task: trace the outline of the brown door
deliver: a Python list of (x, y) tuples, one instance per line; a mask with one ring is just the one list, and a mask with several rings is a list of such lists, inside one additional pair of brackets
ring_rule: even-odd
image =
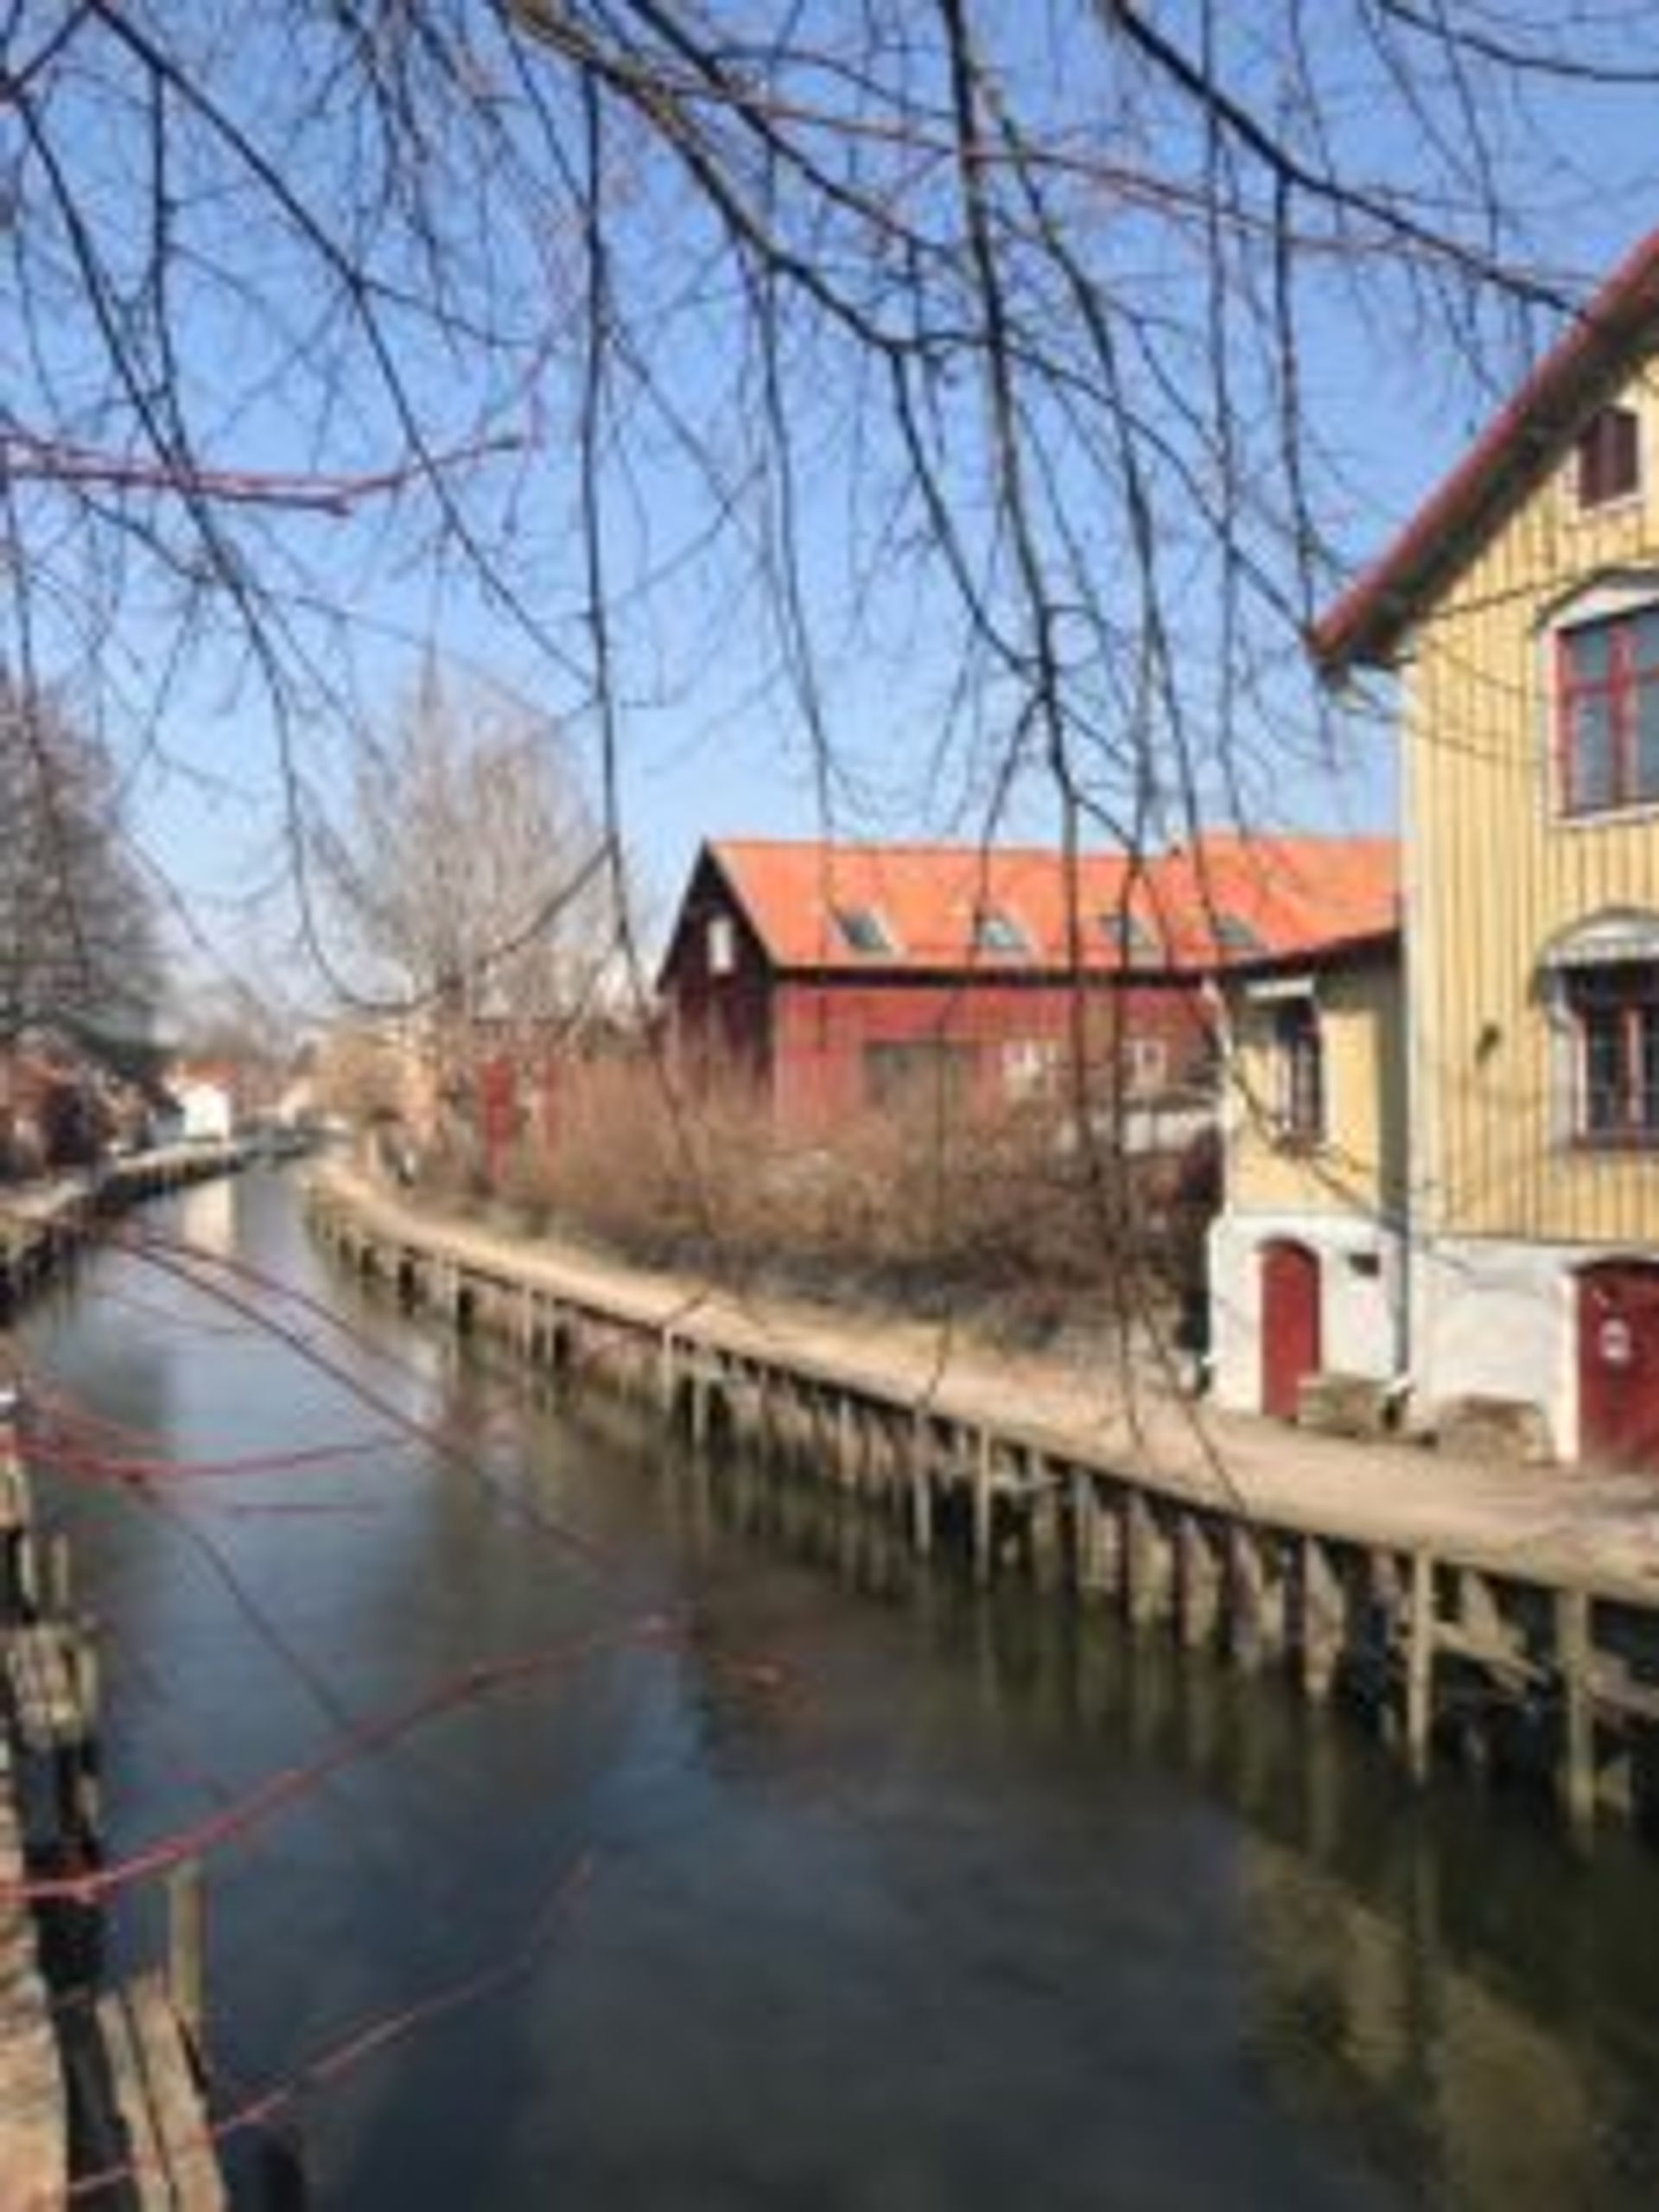
[(1295, 1418), (1301, 1378), (1318, 1372), (1321, 1363), (1320, 1274), (1318, 1255), (1304, 1246), (1288, 1241), (1266, 1244), (1262, 1252), (1262, 1410), (1274, 1417), (1288, 1420)]
[(1630, 1261), (1599, 1263), (1584, 1269), (1579, 1276), (1579, 1364), (1581, 1456), (1608, 1463), (1659, 1469), (1659, 1266)]

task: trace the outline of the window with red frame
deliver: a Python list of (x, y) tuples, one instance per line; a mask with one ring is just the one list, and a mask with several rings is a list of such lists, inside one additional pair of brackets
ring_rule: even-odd
[(1659, 1145), (1659, 969), (1646, 963), (1582, 970), (1571, 980), (1570, 996), (1578, 1029), (1580, 1050), (1574, 1136), (1586, 1145)]
[(1297, 998), (1281, 1004), (1274, 1015), (1274, 1038), (1277, 1065), (1278, 1135), (1281, 1141), (1294, 1145), (1316, 1145), (1325, 1135), (1325, 1093), (1324, 1045), (1317, 1007), (1310, 998)]
[(1659, 800), (1659, 606), (1566, 628), (1557, 637), (1562, 804), (1568, 814), (1585, 815)]
[(1620, 406), (1608, 406), (1599, 410), (1589, 422), (1577, 441), (1575, 450), (1577, 497), (1580, 508), (1592, 509), (1630, 497), (1640, 488), (1640, 442), (1638, 417), (1633, 410)]

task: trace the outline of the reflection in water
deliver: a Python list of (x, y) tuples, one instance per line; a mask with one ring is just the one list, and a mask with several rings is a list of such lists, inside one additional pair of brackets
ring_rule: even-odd
[(233, 1177), (207, 1180), (188, 1186), (177, 1198), (177, 1234), (201, 1251), (222, 1257), (235, 1256), (239, 1210), (238, 1200), (240, 1186)]
[[(1587, 1868), (1521, 1811), (1459, 1787), (1421, 1802), (1363, 1740), (1281, 1692), (1013, 1592), (985, 1604), (856, 1511), (741, 1471), (687, 1465), (625, 1412), (590, 1398), (562, 1408), (372, 1303), (352, 1307), (366, 1341), (334, 1346), (382, 1397), (471, 1438), (465, 1465), (399, 1441), (335, 1466), (190, 1490), (174, 1515), (99, 1491), (72, 1503), (115, 1639), (108, 1783), (118, 1847), (190, 1819), (481, 1659), (543, 1654), (548, 1665), (332, 1778), (294, 1811), (214, 1857), (212, 2042), (232, 2082), (259, 2088), (365, 2028), (404, 2024), (297, 2107), (318, 2202), (411, 2212), (517, 2206), (929, 2208), (1650, 2204), (1657, 2193), (1659, 1860), (1613, 1837)], [(36, 1317), (31, 1348), (71, 1388), (191, 1458), (309, 1446), (377, 1425), (340, 1385), (256, 1336), (204, 1340), (94, 1295)], [(277, 1176), (221, 1186), (237, 1253), (330, 1294)], [(593, 1874), (569, 1911), (543, 1929), (538, 1905), (575, 1862)], [(116, 1933), (137, 1954), (159, 1933), (142, 1897)], [(432, 1994), (475, 1985), (474, 2002), (426, 2017)], [(602, 1571), (563, 1541), (569, 1528), (599, 1548)]]

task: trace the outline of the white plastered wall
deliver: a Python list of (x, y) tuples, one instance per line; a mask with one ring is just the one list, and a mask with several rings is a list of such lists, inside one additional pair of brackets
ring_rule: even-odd
[(1445, 1236), (1421, 1245), (1413, 1261), (1414, 1403), (1425, 1414), (1456, 1397), (1489, 1395), (1536, 1406), (1544, 1414), (1555, 1453), (1569, 1459), (1579, 1452), (1576, 1270), (1587, 1262), (1611, 1255), (1608, 1247)]
[(1396, 1375), (1402, 1365), (1404, 1275), (1400, 1236), (1385, 1224), (1363, 1217), (1313, 1213), (1224, 1212), (1211, 1226), (1209, 1243), (1211, 1381), (1217, 1402), (1238, 1410), (1260, 1411), (1262, 1363), (1261, 1344), (1262, 1250), (1272, 1243), (1288, 1239), (1316, 1253), (1320, 1262), (1322, 1363), (1326, 1370), (1386, 1380)]

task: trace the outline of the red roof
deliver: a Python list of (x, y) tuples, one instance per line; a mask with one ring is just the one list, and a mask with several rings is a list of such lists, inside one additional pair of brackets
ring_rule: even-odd
[(1640, 241), (1386, 551), (1313, 626), (1311, 640), (1315, 658), (1327, 674), (1386, 660), (1424, 596), (1465, 554), (1471, 540), (1496, 523), (1559, 450), (1563, 440), (1601, 398), (1610, 378), (1649, 328), (1659, 305), (1659, 230)]
[[(1008, 974), (1071, 971), (1069, 912), (1077, 906), (1082, 966), (1106, 973), (1126, 968), (1205, 969), (1248, 958), (1306, 951), (1390, 931), (1398, 925), (1398, 847), (1393, 838), (1220, 836), (1135, 863), (1118, 853), (1081, 855), (1074, 876), (1054, 849), (745, 840), (720, 840), (707, 849), (776, 968), (869, 974), (903, 972)], [(1017, 948), (998, 950), (976, 931), (977, 920), (1000, 915), (1018, 936)], [(860, 950), (847, 933), (853, 916), (870, 918), (876, 942)], [(1126, 912), (1133, 918), (1128, 941), (1109, 918)]]

